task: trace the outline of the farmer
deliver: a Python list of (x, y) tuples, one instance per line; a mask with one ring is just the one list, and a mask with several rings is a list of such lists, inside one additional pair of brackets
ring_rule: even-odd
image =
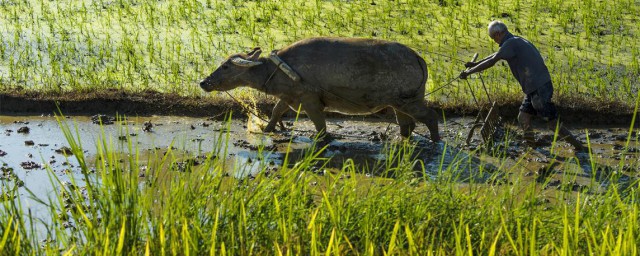
[(546, 121), (549, 128), (555, 131), (557, 126), (560, 138), (568, 142), (578, 151), (584, 150), (583, 145), (572, 135), (570, 131), (561, 125), (558, 121), (558, 114), (555, 106), (551, 100), (553, 92), (553, 86), (549, 72), (540, 53), (532, 43), (521, 37), (512, 35), (508, 30), (505, 24), (500, 21), (492, 21), (488, 26), (489, 35), (500, 47), (497, 52), (477, 62), (469, 62), (464, 65), (469, 69), (461, 72), (459, 77), (465, 79), (471, 74), (480, 72), (491, 67), (500, 60), (506, 60), (514, 76), (518, 81), (525, 95), (522, 103), (519, 109), (518, 121), (524, 132), (524, 140), (531, 146), (535, 145), (535, 141), (531, 125), (531, 120), (533, 116), (540, 116)]

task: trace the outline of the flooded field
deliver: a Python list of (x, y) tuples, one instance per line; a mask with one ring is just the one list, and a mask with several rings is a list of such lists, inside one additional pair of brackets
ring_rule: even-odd
[[(428, 134), (426, 128), (419, 126), (414, 134), (411, 149), (403, 152), (396, 146), (401, 144), (397, 125), (377, 120), (355, 119), (330, 119), (328, 127), (335, 139), (326, 144), (321, 156), (327, 161), (318, 163), (318, 174), (341, 169), (347, 160), (355, 164), (366, 176), (394, 176), (386, 171), (397, 161), (389, 157), (407, 154), (416, 160), (416, 176), (432, 175), (451, 166), (460, 173), (458, 177), (463, 183), (466, 177), (483, 180), (498, 176), (506, 182), (512, 174), (523, 174), (550, 187), (597, 191), (601, 185), (598, 180), (607, 180), (612, 175), (620, 175), (621, 182), (628, 183), (637, 179), (639, 174), (637, 134), (632, 133), (630, 142), (627, 146), (628, 127), (581, 127), (572, 131), (584, 142), (587, 130), (590, 138), (590, 152), (575, 153), (567, 143), (561, 141), (552, 146), (553, 134), (542, 130), (538, 135), (540, 147), (530, 148), (520, 143), (510, 129), (503, 130), (507, 135), (490, 150), (477, 146), (482, 140), (476, 135), (468, 146), (464, 142), (473, 120), (469, 118), (453, 118), (440, 125), (445, 143), (437, 144), (418, 134)], [(225, 165), (229, 174), (238, 178), (253, 176), (262, 171), (277, 171), (286, 156), (290, 165), (305, 155), (314, 144), (312, 124), (306, 119), (285, 121), (292, 129), (269, 135), (247, 132), (246, 122), (239, 120), (229, 122), (213, 121), (205, 119), (169, 116), (131, 117), (121, 120), (108, 116), (92, 116), (75, 116), (64, 119), (78, 135), (86, 158), (95, 162), (99, 143), (108, 142), (126, 161), (127, 155), (136, 153), (142, 170), (146, 164), (159, 156), (169, 155), (171, 164), (167, 171), (185, 171), (203, 161), (220, 139), (225, 140)], [(4, 184), (15, 184), (22, 189), (27, 188), (37, 196), (46, 197), (54, 189), (52, 177), (68, 183), (70, 175), (80, 179), (80, 168), (55, 117), (29, 116), (1, 116), (0, 121), (0, 162), (2, 166), (2, 179)], [(566, 183), (562, 177), (568, 174), (577, 174), (573, 183)]]
[[(326, 197), (334, 193), (332, 202), (339, 202), (340, 197), (368, 198), (378, 206), (369, 209), (391, 209), (396, 202), (380, 194), (391, 193), (425, 204), (436, 198), (446, 198), (448, 193), (483, 198), (488, 193), (509, 200), (522, 200), (525, 206), (531, 199), (544, 214), (549, 209), (562, 209), (562, 204), (577, 201), (581, 197), (605, 198), (613, 191), (632, 191), (640, 176), (638, 134), (624, 127), (581, 127), (574, 125), (572, 131), (584, 142), (589, 135), (590, 151), (577, 153), (565, 142), (554, 143), (551, 132), (538, 130), (539, 148), (526, 147), (520, 141), (517, 130), (507, 123), (499, 132), (500, 137), (490, 149), (480, 145), (481, 139), (477, 134), (467, 146), (465, 141), (474, 118), (456, 117), (439, 124), (444, 143), (434, 143), (420, 134), (427, 134), (426, 126), (418, 126), (410, 142), (400, 140), (398, 126), (385, 120), (361, 118), (328, 118), (328, 129), (333, 135), (333, 140), (315, 143), (312, 122), (305, 118), (284, 120), (288, 130), (271, 134), (251, 133), (246, 130), (254, 125), (244, 120), (218, 121), (205, 118), (162, 116), (115, 118), (111, 116), (97, 115), (93, 116), (73, 116), (61, 118), (73, 136), (71, 144), (63, 126), (52, 116), (0, 116), (0, 158), (2, 198), (5, 203), (14, 196), (21, 210), (13, 216), (21, 216), (32, 225), (31, 230), (38, 239), (34, 246), (56, 248), (56, 240), (64, 238), (50, 232), (52, 228), (69, 234), (69, 239), (75, 239), (76, 234), (92, 234), (93, 227), (121, 229), (120, 224), (109, 225), (126, 214), (128, 207), (135, 207), (140, 214), (137, 218), (147, 218), (151, 221), (160, 220), (153, 211), (171, 211), (174, 200), (184, 210), (200, 212), (206, 220), (212, 213), (207, 209), (209, 198), (221, 198), (227, 208), (240, 206), (232, 211), (244, 211), (237, 200), (251, 200), (254, 213), (260, 216), (260, 211), (280, 211), (275, 191), (281, 196), (289, 195), (298, 187), (308, 191), (289, 201), (290, 205), (307, 199), (300, 207), (323, 207)], [(441, 184), (450, 184), (454, 192), (437, 192)], [(80, 143), (82, 157), (74, 156), (73, 143)], [(448, 212), (446, 203), (439, 202), (433, 210)], [(78, 207), (86, 207), (91, 220), (78, 213)], [(192, 207), (183, 200), (198, 200), (200, 207)], [(256, 219), (255, 226), (272, 222)], [(12, 211), (11, 203), (6, 203), (3, 210)], [(123, 194), (129, 201), (116, 203)], [(138, 203), (134, 202), (137, 196), (146, 198)], [(123, 175), (109, 175), (120, 169)], [(110, 216), (105, 225), (101, 216)], [(233, 212), (224, 217), (234, 219)], [(86, 169), (78, 160), (86, 161)], [(301, 214), (300, 218), (307, 219), (308, 214)], [(499, 206), (495, 202), (486, 207)]]

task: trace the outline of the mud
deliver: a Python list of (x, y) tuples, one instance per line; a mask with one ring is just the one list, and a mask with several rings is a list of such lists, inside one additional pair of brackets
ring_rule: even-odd
[[(541, 191), (578, 191), (586, 193), (599, 193), (614, 183), (623, 189), (637, 182), (640, 175), (638, 134), (623, 126), (574, 126), (572, 130), (583, 142), (589, 134), (592, 153), (575, 153), (567, 143), (561, 142), (554, 144), (552, 135), (544, 131), (538, 134), (539, 147), (529, 148), (521, 144), (509, 124), (501, 131), (505, 138), (496, 142), (492, 148), (482, 147), (479, 135), (472, 139), (470, 146), (463, 143), (475, 118), (467, 117), (451, 118), (440, 124), (443, 143), (434, 143), (420, 134), (429, 134), (425, 126), (418, 126), (409, 147), (403, 147), (398, 126), (387, 122), (393, 119), (341, 118), (328, 118), (328, 129), (333, 135), (333, 140), (314, 144), (313, 124), (306, 118), (296, 121), (290, 118), (284, 121), (290, 130), (267, 135), (247, 132), (247, 122), (242, 119), (234, 119), (228, 123), (210, 118), (158, 116), (117, 118), (102, 114), (97, 125), (95, 116), (74, 116), (65, 118), (75, 136), (79, 136), (85, 158), (90, 165), (99, 160), (98, 147), (105, 141), (123, 157), (119, 160), (125, 164), (131, 154), (138, 154), (139, 177), (143, 180), (160, 172), (191, 172), (212, 157), (221, 157), (228, 175), (241, 180), (263, 174), (268, 177), (278, 178), (282, 175), (279, 170), (285, 165), (293, 166), (307, 154), (318, 152), (318, 148), (326, 147), (308, 170), (315, 175), (333, 175), (351, 165), (358, 171), (356, 178), (369, 183), (380, 177), (384, 179), (408, 175), (411, 181), (447, 177), (463, 186), (471, 182), (491, 185), (512, 184), (516, 182), (538, 182)], [(49, 219), (46, 208), (31, 197), (45, 198), (63, 186), (76, 186), (83, 190), (84, 175), (56, 119), (50, 116), (0, 116), (0, 159), (0, 182), (3, 188), (0, 200), (10, 200), (8, 191), (16, 190), (24, 204), (29, 206), (36, 218)], [(152, 170), (155, 160), (167, 155), (170, 163), (160, 170)], [(226, 145), (227, 153), (214, 155), (217, 142)], [(30, 133), (16, 133), (23, 127), (28, 127)], [(57, 217), (65, 223), (66, 213)], [(92, 175), (94, 169), (90, 166), (88, 175)], [(105, 125), (106, 120), (114, 123)]]
[[(102, 90), (104, 91), (47, 93), (24, 91), (18, 91), (0, 92), (0, 115), (26, 116), (33, 115), (50, 115), (58, 112), (58, 108), (67, 115), (87, 115), (92, 116), (92, 121), (108, 124), (115, 120), (107, 120), (107, 115), (112, 116), (117, 114), (129, 116), (148, 116), (160, 114), (170, 116), (207, 117), (222, 121), (228, 112), (233, 112), (235, 117), (247, 117), (242, 105), (227, 97), (214, 97), (204, 94), (200, 96), (185, 96), (177, 94), (147, 90), (135, 92), (118, 90)], [(589, 99), (579, 99), (568, 97), (555, 97), (557, 107), (563, 121), (571, 124), (584, 125), (630, 125), (633, 115), (633, 105), (629, 103), (623, 104), (619, 102), (601, 102)], [(452, 105), (440, 102), (430, 102), (431, 107), (439, 113), (443, 113), (446, 118), (469, 116), (475, 116), (480, 107), (474, 104), (462, 104)], [(503, 99), (498, 102), (496, 107), (501, 115), (507, 119), (513, 119), (517, 116), (520, 100), (517, 96), (510, 99)], [(260, 96), (257, 100), (257, 109), (263, 113), (269, 113), (276, 102), (274, 98)], [(389, 120), (393, 118), (393, 111), (387, 109), (373, 116)], [(351, 118), (339, 114), (327, 113), (328, 117), (339, 118)], [(286, 115), (294, 117), (294, 113), (290, 110)], [(640, 127), (637, 122), (635, 127)]]
[[(541, 129), (537, 135), (539, 147), (529, 148), (520, 143), (517, 135), (496, 143), (492, 149), (487, 149), (481, 145), (481, 139), (476, 135), (468, 146), (463, 143), (474, 118), (461, 117), (449, 119), (441, 125), (444, 144), (436, 144), (420, 134), (428, 134), (426, 127), (418, 126), (411, 142), (413, 147), (403, 148), (397, 125), (378, 119), (354, 118), (329, 118), (328, 129), (333, 135), (333, 140), (314, 147), (327, 146), (321, 156), (327, 160), (318, 162), (314, 168), (320, 174), (342, 169), (346, 160), (350, 160), (367, 175), (393, 177), (395, 167), (411, 164), (416, 176), (435, 176), (441, 170), (456, 170), (457, 179), (466, 183), (470, 178), (484, 182), (496, 177), (497, 170), (509, 170), (499, 179), (508, 180), (510, 176), (524, 175), (534, 181), (545, 182), (547, 187), (583, 189), (579, 186), (592, 186), (593, 179), (602, 180), (622, 170), (621, 177), (629, 181), (638, 178), (638, 157), (640, 149), (637, 132), (630, 133), (627, 127), (596, 126), (574, 127), (573, 132), (584, 142), (588, 133), (591, 145), (591, 153), (577, 153), (565, 142), (553, 143), (553, 135)], [(130, 142), (141, 155), (140, 159), (148, 159), (155, 154), (172, 154), (174, 160), (168, 170), (184, 172), (203, 163), (222, 133), (229, 133), (227, 169), (230, 175), (240, 178), (258, 174), (266, 166), (273, 172), (282, 167), (286, 153), (291, 164), (304, 157), (314, 145), (313, 125), (306, 118), (296, 122), (291, 119), (285, 121), (292, 129), (269, 135), (248, 133), (244, 121), (236, 119), (228, 124), (210, 119), (168, 116), (129, 117), (125, 120), (106, 115), (99, 118), (103, 125), (95, 124), (96, 117), (81, 116), (67, 117), (66, 121), (77, 129), (86, 159), (95, 158), (101, 138), (105, 138), (124, 154), (131, 154), (125, 146)], [(80, 168), (55, 118), (48, 116), (0, 116), (0, 129), (5, 131), (0, 140), (0, 164), (7, 170), (11, 169), (15, 180), (23, 181), (27, 188), (36, 190), (38, 194), (48, 194), (53, 188), (50, 181), (48, 169), (62, 181), (69, 181), (70, 176), (79, 177)], [(576, 186), (568, 184), (557, 184), (565, 173), (579, 173), (584, 180), (576, 180)], [(502, 134), (517, 134), (517, 130), (508, 123)], [(29, 133), (11, 132), (27, 126)], [(115, 125), (104, 125), (104, 120), (111, 120)], [(404, 161), (406, 156), (419, 162)], [(482, 172), (487, 175), (477, 175)]]

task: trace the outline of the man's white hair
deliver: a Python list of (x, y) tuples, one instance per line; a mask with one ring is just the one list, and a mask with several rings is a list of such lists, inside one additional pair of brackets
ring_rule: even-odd
[(492, 36), (496, 34), (497, 33), (503, 33), (508, 31), (507, 26), (502, 22), (498, 20), (493, 20), (495, 21), (490, 22), (488, 26), (488, 31), (490, 36)]

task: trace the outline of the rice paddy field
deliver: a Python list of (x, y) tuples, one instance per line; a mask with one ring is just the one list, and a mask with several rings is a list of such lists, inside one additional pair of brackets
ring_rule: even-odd
[[(4, 130), (0, 137), (0, 255), (455, 255), (638, 255), (640, 246), (639, 191), (640, 170), (637, 115), (640, 102), (640, 0), (553, 0), (472, 0), (262, 1), (117, 1), (0, 0), (0, 126)], [(326, 36), (364, 37), (398, 41), (414, 49), (426, 60), (429, 72), (427, 90), (429, 103), (446, 109), (477, 108), (470, 89), (477, 93), (484, 90), (478, 76), (472, 76), (469, 85), (458, 80), (441, 90), (430, 92), (453, 80), (476, 52), (483, 58), (499, 48), (487, 35), (486, 25), (497, 18), (505, 22), (513, 33), (534, 42), (544, 57), (554, 81), (556, 103), (566, 109), (588, 108), (593, 114), (586, 119), (611, 120), (611, 111), (628, 116), (612, 125), (572, 123), (573, 130), (589, 147), (588, 152), (573, 152), (552, 133), (543, 147), (531, 149), (521, 146), (517, 129), (505, 128), (502, 140), (490, 147), (465, 147), (461, 142), (467, 118), (445, 116), (440, 125), (446, 142), (437, 144), (420, 137), (411, 141), (388, 140), (389, 126), (362, 119), (356, 125), (343, 120), (332, 121), (330, 127), (347, 135), (328, 145), (299, 130), (283, 137), (244, 134), (251, 125), (224, 113), (209, 113), (219, 119), (168, 121), (172, 118), (115, 116), (109, 129), (101, 117), (88, 129), (82, 117), (67, 117), (53, 108), (47, 111), (54, 117), (6, 117), (2, 101), (9, 97), (21, 99), (26, 107), (35, 99), (74, 100), (101, 93), (189, 99), (195, 102), (232, 102), (227, 95), (203, 92), (199, 85), (227, 56), (260, 46), (266, 53), (307, 37)], [(495, 101), (516, 105), (523, 95), (505, 62), (480, 74)], [(255, 105), (273, 100), (248, 89), (236, 89), (231, 94)], [(168, 127), (182, 121), (184, 138), (162, 131), (161, 121)], [(287, 118), (293, 128), (305, 129), (296, 116)], [(367, 162), (348, 153), (365, 148)], [(55, 146), (57, 163), (41, 150)], [(152, 135), (158, 145), (139, 144), (139, 140)], [(229, 163), (242, 152), (250, 152), (243, 162)], [(38, 143), (57, 136), (55, 144)], [(92, 107), (98, 99), (89, 99), (86, 108)], [(13, 165), (28, 157), (27, 165)], [(488, 102), (484, 97), (478, 97), (481, 106)], [(28, 143), (37, 132), (42, 136)], [(159, 105), (157, 115), (166, 114)]]
[[(505, 21), (513, 33), (524, 37), (535, 43), (545, 57), (552, 74), (558, 96), (620, 103), (631, 107), (638, 92), (640, 66), (638, 1), (564, 1), (556, 0), (518, 1), (310, 1), (39, 1), (1, 1), (0, 85), (3, 90), (33, 90), (43, 93), (54, 93), (116, 89), (136, 91), (150, 89), (193, 96), (204, 94), (196, 85), (229, 55), (259, 46), (265, 50), (278, 49), (303, 38), (321, 36), (339, 36), (377, 38), (401, 42), (418, 51), (427, 62), (430, 75), (429, 86), (435, 88), (458, 74), (463, 64), (477, 52), (482, 58), (498, 49), (487, 34), (486, 27), (489, 21), (496, 19)], [(507, 67), (487, 70), (484, 75), (492, 94), (508, 98), (521, 93)], [(465, 86), (453, 86), (434, 94), (433, 99), (456, 103), (471, 101)]]

